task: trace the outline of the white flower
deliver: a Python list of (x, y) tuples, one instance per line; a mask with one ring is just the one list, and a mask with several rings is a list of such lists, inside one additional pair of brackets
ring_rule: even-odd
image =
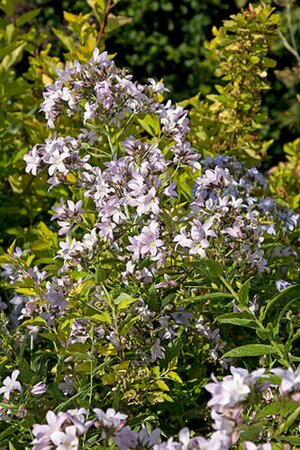
[(32, 444), (38, 444), (32, 448), (37, 450), (41, 448), (40, 445), (42, 444), (47, 445), (45, 444), (50, 444), (50, 440), (52, 440), (53, 435), (56, 440), (57, 433), (61, 433), (61, 427), (68, 417), (62, 411), (57, 415), (52, 411), (48, 411), (46, 415), (47, 424), (39, 425), (41, 424), (34, 424), (32, 432), (35, 438)]
[(28, 154), (24, 156), (24, 160), (26, 163), (26, 167), (25, 171), (28, 173), (32, 172), (32, 175), (36, 175), (39, 167), (40, 166), (41, 158), (38, 154), (37, 152), (37, 148), (35, 146)]
[(293, 391), (300, 391), (300, 368), (293, 372), (293, 369), (289, 368), (287, 370), (281, 369), (272, 369), (271, 372), (278, 376), (282, 378), (280, 388), (280, 392), (283, 394)]
[(65, 166), (64, 161), (64, 160), (70, 156), (69, 152), (63, 151), (65, 152), (61, 153), (57, 150), (55, 150), (46, 162), (51, 165), (50, 166), (48, 170), (49, 175), (51, 176), (57, 171), (61, 173), (67, 173), (68, 171)]
[(250, 392), (250, 388), (245, 382), (244, 376), (236, 372), (231, 376), (226, 376), (220, 383), (214, 378), (214, 383), (210, 383), (204, 387), (212, 394), (212, 399), (208, 402), (208, 406), (211, 406), (218, 410), (222, 411), (225, 408), (229, 408), (233, 407), (237, 404), (245, 400)]
[(22, 387), (20, 382), (16, 380), (19, 375), (19, 370), (14, 370), (12, 373), (11, 377), (6, 377), (3, 382), (3, 386), (0, 389), (0, 394), (3, 394), (5, 399), (9, 400), (11, 392), (13, 391), (17, 391), (21, 392), (22, 391)]
[(55, 450), (77, 450), (79, 445), (79, 440), (77, 436), (76, 435), (76, 427), (74, 426), (70, 426), (66, 427), (65, 432), (59, 431), (54, 432), (51, 437), (52, 442), (57, 446)]

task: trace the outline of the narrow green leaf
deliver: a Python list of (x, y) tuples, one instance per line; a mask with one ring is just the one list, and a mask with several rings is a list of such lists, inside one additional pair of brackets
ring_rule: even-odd
[(40, 8), (38, 8), (33, 10), (32, 10), (25, 13), (18, 17), (16, 21), (16, 25), (19, 27), (30, 21), (39, 14), (40, 10)]
[(46, 326), (47, 324), (46, 320), (42, 318), (38, 317), (36, 317), (36, 318), (24, 321), (20, 326), (24, 327), (27, 326)]
[(1, 64), (1, 65), (4, 70), (8, 70), (11, 66), (15, 64), (21, 56), (22, 53), (27, 44), (26, 42), (23, 42), (14, 50), (9, 54), (6, 55), (3, 60)]
[(234, 295), (230, 294), (221, 292), (212, 292), (214, 293), (199, 295), (201, 296), (189, 297), (188, 299), (184, 299), (183, 302), (190, 302), (203, 300), (212, 299), (220, 299), (225, 298), (232, 299)]
[(241, 288), (239, 294), (239, 300), (241, 305), (246, 306), (248, 305), (249, 301), (249, 293), (250, 283), (250, 279), (246, 281)]
[(240, 326), (245, 326), (251, 328), (256, 328), (256, 325), (251, 315), (247, 313), (230, 313), (217, 317), (217, 321), (220, 323), (229, 324)]
[(53, 28), (53, 31), (58, 38), (60, 39), (63, 44), (69, 51), (73, 51), (75, 45), (73, 37), (68, 35), (57, 29)]
[(240, 357), (259, 356), (267, 354), (276, 354), (276, 350), (270, 345), (256, 344), (252, 344), (254, 345), (248, 344), (250, 345), (246, 345), (235, 348), (225, 353), (222, 357), (222, 358), (233, 357)]
[(166, 383), (162, 380), (156, 380), (155, 383), (157, 387), (163, 391), (169, 391), (169, 388)]

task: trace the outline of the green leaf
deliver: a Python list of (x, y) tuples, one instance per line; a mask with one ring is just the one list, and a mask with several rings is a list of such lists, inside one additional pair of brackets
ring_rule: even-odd
[(25, 13), (18, 17), (16, 21), (16, 25), (19, 27), (30, 21), (39, 14), (41, 9), (39, 8), (32, 10)]
[(260, 62), (260, 58), (258, 56), (254, 55), (255, 56), (252, 56), (249, 58), (251, 63), (254, 64), (258, 64)]
[(177, 382), (181, 384), (183, 383), (182, 379), (180, 377), (176, 372), (172, 371), (168, 372), (165, 376), (167, 378)]
[(249, 293), (250, 283), (250, 279), (246, 281), (241, 288), (239, 294), (239, 300), (241, 305), (246, 306), (248, 305), (249, 301)]
[(157, 387), (163, 391), (169, 391), (169, 388), (166, 383), (162, 380), (156, 380), (155, 383)]
[(288, 442), (289, 443), (293, 445), (295, 445), (300, 446), (300, 436), (281, 436), (281, 439)]
[(7, 55), (13, 52), (20, 44), (20, 43), (18, 40), (17, 42), (9, 44), (9, 45), (4, 46), (1, 48), (0, 49), (0, 59), (4, 58)]
[(264, 58), (263, 63), (265, 67), (270, 68), (275, 68), (277, 64), (276, 60), (269, 58), (265, 57), (267, 58)]
[(35, 289), (27, 288), (18, 288), (17, 287), (16, 292), (22, 294), (26, 296), (36, 296), (37, 294)]
[(240, 326), (245, 326), (251, 328), (256, 328), (256, 325), (251, 314), (247, 313), (230, 313), (217, 317), (217, 321), (220, 323), (229, 324)]
[(223, 272), (223, 268), (221, 264), (215, 261), (210, 259), (205, 259), (204, 262), (208, 270), (211, 274), (213, 277), (217, 277), (222, 276)]
[(108, 17), (107, 24), (107, 31), (110, 32), (118, 28), (130, 23), (132, 20), (132, 18), (131, 17), (123, 16), (116, 16), (112, 14), (111, 13)]
[(129, 319), (131, 320), (125, 321), (125, 322), (122, 327), (121, 330), (120, 334), (123, 336), (126, 336), (130, 330), (133, 324), (138, 320), (139, 316), (135, 316), (135, 317)]
[(257, 344), (252, 344), (254, 345), (248, 344), (250, 345), (246, 345), (235, 348), (225, 353), (222, 357), (222, 358), (233, 357), (244, 357), (259, 356), (267, 354), (275, 354), (277, 353), (273, 346), (269, 345)]
[(203, 300), (212, 299), (218, 299), (227, 298), (232, 299), (234, 298), (232, 294), (225, 293), (221, 292), (212, 292), (214, 293), (199, 295), (201, 296), (189, 297), (188, 299), (184, 299), (183, 302), (190, 302)]
[(299, 406), (297, 402), (293, 402), (288, 400), (284, 402), (284, 404), (281, 402), (272, 403), (267, 405), (261, 410), (257, 413), (256, 418), (257, 420), (265, 417), (271, 415), (277, 415), (282, 414), (284, 417), (289, 415), (290, 414)]
[(173, 398), (169, 395), (164, 392), (160, 392), (159, 394), (161, 398), (162, 397), (165, 400), (169, 402), (174, 402)]
[(196, 268), (201, 271), (204, 275), (211, 279), (216, 278), (222, 276), (223, 272), (223, 267), (217, 262), (213, 260), (209, 259), (200, 259), (196, 261), (198, 262), (192, 262), (188, 264)]
[(7, 252), (8, 254), (12, 256), (14, 252), (16, 243), (16, 239), (15, 239), (8, 249)]
[(21, 56), (22, 53), (27, 44), (26, 42), (22, 42), (15, 50), (14, 49), (11, 53), (6, 55), (3, 60), (1, 64), (1, 66), (4, 68), (2, 69), (8, 70), (11, 66), (15, 64)]
[(148, 114), (142, 119), (138, 118), (137, 120), (138, 122), (144, 130), (152, 136), (154, 137), (158, 135), (160, 131), (160, 125), (159, 121), (157, 117), (149, 114)]
[(125, 293), (121, 293), (114, 301), (114, 302), (117, 307), (117, 311), (120, 311), (125, 309), (136, 301), (136, 299)]
[(57, 29), (53, 28), (53, 31), (58, 38), (60, 39), (63, 44), (69, 51), (73, 51), (75, 47), (75, 43), (73, 37), (68, 35)]
[(45, 319), (39, 317), (35, 317), (37, 318), (27, 320), (21, 323), (20, 327), (33, 326), (47, 326), (47, 323)]
[(91, 319), (97, 322), (105, 323), (107, 324), (111, 324), (112, 322), (112, 320), (108, 311), (104, 311), (103, 313), (99, 313), (91, 315), (90, 318)]

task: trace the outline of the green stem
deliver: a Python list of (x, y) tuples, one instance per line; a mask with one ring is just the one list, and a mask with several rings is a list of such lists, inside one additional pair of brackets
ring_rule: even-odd
[(238, 295), (233, 289), (226, 279), (222, 276), (220, 276), (220, 279), (224, 285), (233, 296), (235, 299), (239, 301), (239, 297)]

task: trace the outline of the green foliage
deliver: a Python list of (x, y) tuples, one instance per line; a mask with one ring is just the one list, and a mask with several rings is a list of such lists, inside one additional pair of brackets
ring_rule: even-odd
[(107, 41), (107, 49), (113, 53), (117, 52), (116, 60), (121, 65), (131, 69), (137, 78), (153, 77), (162, 78), (176, 100), (182, 100), (191, 96), (200, 90), (206, 92), (211, 91), (214, 66), (209, 55), (205, 52), (204, 43), (211, 31), (212, 25), (236, 10), (236, 2), (223, 2), (219, 0), (207, 1), (183, 0), (177, 3), (169, 0), (140, 0), (137, 5), (136, 0), (122, 0), (116, 8), (119, 12), (132, 17), (132, 23), (128, 26), (111, 35)]
[(297, 209), (300, 204), (300, 195), (299, 191), (300, 183), (300, 137), (291, 143), (285, 144), (283, 149), (286, 157), (286, 161), (279, 162), (279, 164), (271, 170), (270, 183), (271, 190), (277, 197), (281, 199), (293, 209)]
[(267, 120), (267, 116), (261, 110), (261, 91), (270, 88), (266, 80), (268, 68), (275, 68), (276, 62), (268, 56), (271, 42), (278, 28), (279, 17), (270, 6), (262, 4), (256, 8), (251, 7), (225, 21), (222, 27), (213, 30), (215, 37), (208, 46), (217, 61), (216, 75), (222, 79), (222, 83), (215, 86), (217, 93), (207, 95), (206, 100), (202, 100), (197, 97), (191, 99), (190, 104), (194, 107), (191, 113), (193, 128), (191, 138), (195, 146), (204, 150), (205, 153), (235, 155), (252, 163), (260, 161), (273, 141), (263, 141), (259, 131)]

